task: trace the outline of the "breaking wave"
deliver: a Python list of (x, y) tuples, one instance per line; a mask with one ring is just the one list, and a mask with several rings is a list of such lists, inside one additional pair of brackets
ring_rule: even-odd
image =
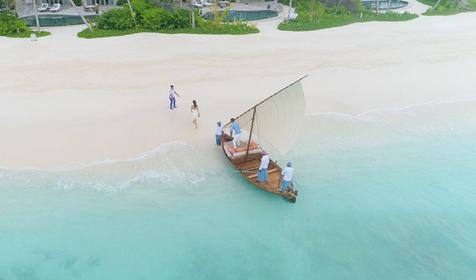
[(159, 146), (140, 155), (127, 159), (112, 160), (108, 159), (71, 168), (52, 171), (33, 169), (0, 169), (0, 181), (2, 186), (42, 187), (46, 186), (67, 191), (78, 189), (91, 189), (106, 193), (117, 193), (132, 187), (142, 186), (149, 187), (160, 187), (165, 188), (178, 184), (190, 187), (195, 186), (207, 178), (207, 166), (213, 165), (213, 162), (207, 161), (209, 151), (199, 149), (183, 141), (174, 141)]

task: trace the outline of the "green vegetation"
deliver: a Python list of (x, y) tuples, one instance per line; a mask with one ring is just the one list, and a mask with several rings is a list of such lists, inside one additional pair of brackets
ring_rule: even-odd
[(129, 11), (125, 8), (118, 8), (114, 9), (111, 9), (105, 12), (94, 20), (96, 20), (96, 25), (97, 29), (102, 30), (112, 30), (123, 31), (135, 28), (134, 27), (134, 21)]
[(168, 10), (158, 7), (143, 0), (132, 0), (133, 11), (134, 19), (127, 6), (109, 10), (95, 19), (93, 32), (87, 29), (78, 33), (78, 37), (85, 38), (99, 38), (115, 36), (120, 36), (142, 32), (175, 33), (200, 34), (225, 34), (238, 35), (255, 33), (259, 32), (257, 28), (245, 22), (231, 23), (227, 23), (216, 21), (208, 21), (195, 14), (195, 28), (191, 28), (191, 15), (190, 11), (182, 9)]
[(436, 4), (437, 0), (419, 0), (417, 1), (421, 3), (429, 6), (432, 7)]
[(83, 38), (89, 39), (98, 38), (102, 38), (120, 36), (128, 35), (136, 33), (144, 32), (144, 30), (143, 29), (139, 29), (119, 30), (103, 30), (95, 28), (92, 30), (95, 32), (91, 32), (89, 29), (85, 29), (77, 34), (78, 37)]
[(417, 1), (432, 7), (426, 11), (423, 15), (431, 16), (436, 15), (453, 15), (464, 12), (476, 11), (476, 0), (469, 0), (465, 1), (459, 0), (419, 0)]
[(352, 6), (354, 7), (354, 11), (350, 11), (346, 6), (342, 5), (338, 6), (331, 6), (325, 7), (323, 3), (317, 0), (309, 0), (298, 2), (296, 9), (298, 16), (295, 20), (281, 23), (278, 27), (278, 29), (288, 31), (305, 31), (322, 29), (347, 25), (358, 22), (381, 21), (406, 21), (414, 19), (418, 17), (418, 15), (407, 13), (400, 14), (389, 11), (382, 13), (378, 13), (364, 9), (361, 0), (353, 1)]
[(50, 35), (50, 33), (43, 31), (38, 33), (31, 30), (24, 21), (20, 19), (14, 14), (10, 12), (0, 12), (0, 36), (4, 36), (14, 38), (29, 38), (33, 33), (40, 37)]
[(194, 30), (190, 27), (177, 29), (166, 29), (150, 30), (139, 28), (130, 29), (126, 30), (102, 30), (97, 28), (93, 28), (93, 33), (89, 29), (85, 29), (77, 34), (80, 38), (90, 39), (112, 37), (121, 36), (144, 32), (156, 33), (175, 34), (194, 34), (227, 35), (243, 35), (247, 34), (258, 33), (259, 31), (254, 27), (244, 23), (234, 23), (230, 24), (224, 24), (220, 26), (215, 26), (210, 24), (198, 25)]

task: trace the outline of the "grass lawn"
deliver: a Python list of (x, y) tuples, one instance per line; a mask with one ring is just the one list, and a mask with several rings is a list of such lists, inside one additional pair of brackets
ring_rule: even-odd
[(437, 0), (416, 0), (421, 3), (429, 6), (432, 7), (436, 4)]
[(437, 8), (433, 9), (432, 7), (436, 4), (437, 0), (416, 0), (422, 3), (431, 7), (422, 15), (431, 16), (436, 16), (453, 15), (461, 13), (466, 12), (476, 11), (476, 1), (468, 1), (467, 5), (463, 7), (456, 6), (453, 0), (442, 0)]
[(359, 22), (382, 21), (406, 21), (414, 19), (418, 17), (418, 15), (409, 13), (399, 14), (391, 12), (384, 13), (364, 12), (361, 18), (359, 14), (338, 15), (326, 14), (318, 21), (312, 21), (304, 20), (305, 16), (300, 19), (301, 15), (294, 21), (285, 22), (281, 23), (278, 27), (279, 30), (288, 31), (305, 31), (316, 30), (335, 27), (343, 26)]
[(156, 33), (175, 34), (200, 34), (223, 35), (242, 35), (258, 33), (259, 31), (256, 27), (252, 26), (224, 24), (220, 27), (214, 26), (197, 27), (194, 29), (190, 28), (174, 29), (167, 29), (155, 31), (147, 30), (141, 28), (128, 30), (103, 30), (95, 28), (92, 33), (89, 29), (85, 29), (77, 34), (78, 37), (88, 39), (121, 36), (144, 32)]
[(87, 39), (100, 38), (112, 37), (128, 35), (143, 32), (145, 31), (142, 29), (120, 30), (102, 30), (95, 28), (94, 28), (92, 33), (88, 28), (86, 28), (77, 34), (78, 37)]
[(41, 31), (39, 32), (33, 31), (29, 32), (13, 33), (12, 34), (6, 35), (6, 37), (13, 38), (30, 38), (31, 36), (31, 34), (36, 34), (38, 38), (39, 37), (43, 37), (51, 35), (51, 33), (46, 31)]

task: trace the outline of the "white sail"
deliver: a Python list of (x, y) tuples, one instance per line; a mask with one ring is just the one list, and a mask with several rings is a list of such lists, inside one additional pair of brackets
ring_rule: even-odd
[[(305, 99), (300, 79), (257, 105), (236, 119), (242, 130), (241, 139), (245, 141), (249, 140), (249, 132), (252, 131), (252, 140), (257, 143), (275, 159), (278, 159), (292, 148), (300, 133), (304, 116), (305, 106)], [(254, 123), (253, 120), (253, 113), (254, 115)], [(253, 128), (251, 127), (253, 122)]]

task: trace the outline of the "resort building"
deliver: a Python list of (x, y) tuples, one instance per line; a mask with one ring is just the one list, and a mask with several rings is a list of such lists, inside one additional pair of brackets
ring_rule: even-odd
[[(109, 7), (117, 5), (118, 0), (73, 0), (77, 6), (81, 8), (81, 11), (88, 12), (92, 12), (90, 7), (88, 11), (88, 7), (98, 5), (101, 7)], [(55, 4), (61, 4), (60, 9), (53, 13), (66, 14), (76, 14), (71, 4), (70, 0), (36, 0), (37, 7), (40, 7), (42, 3), (48, 3), (51, 8)], [(16, 11), (20, 17), (29, 16), (34, 14), (34, 9), (33, 0), (16, 0)], [(52, 11), (45, 11), (46, 14)]]

